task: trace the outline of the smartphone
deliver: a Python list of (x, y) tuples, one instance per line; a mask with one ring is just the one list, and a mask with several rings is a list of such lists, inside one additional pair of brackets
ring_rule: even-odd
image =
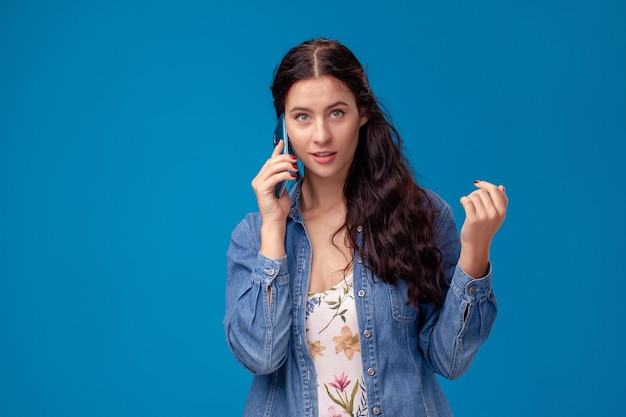
[[(283, 142), (283, 148), (281, 153), (295, 155), (289, 141), (289, 138), (287, 134), (285, 121), (284, 114), (281, 114), (277, 122), (273, 135), (273, 147), (275, 147), (282, 138)], [(293, 185), (293, 180), (288, 181), (282, 181), (276, 184), (275, 189), (275, 194), (276, 198), (280, 198), (285, 190), (286, 189), (290, 192), (290, 187), (287, 185)], [(298, 161), (298, 167), (301, 162)]]

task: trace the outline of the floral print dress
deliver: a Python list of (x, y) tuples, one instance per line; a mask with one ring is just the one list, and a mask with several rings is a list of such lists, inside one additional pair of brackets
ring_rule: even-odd
[(306, 331), (308, 347), (315, 364), (318, 382), (319, 417), (367, 417), (367, 399), (363, 376), (357, 317), (354, 296), (352, 273), (336, 286), (322, 293), (309, 293), (307, 298)]

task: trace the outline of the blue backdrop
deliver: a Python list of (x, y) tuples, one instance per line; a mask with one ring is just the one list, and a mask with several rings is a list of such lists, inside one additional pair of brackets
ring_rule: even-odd
[(0, 5), (0, 416), (239, 416), (251, 377), (229, 354), (223, 334), (225, 255), (232, 228), (256, 203), (249, 183), (270, 152), (274, 118), (269, 87), (275, 65), (290, 47), (310, 37), (335, 37), (350, 47), (367, 67), (372, 87), (395, 119), (420, 182), (443, 196), (452, 206), (460, 226), (464, 216), (458, 198), (472, 190), (476, 177), (505, 184), (511, 201), (506, 222), (494, 241), (493, 262), (500, 312), (493, 333), (468, 372), (459, 381), (443, 382), (456, 416), (581, 416), (622, 414), (626, 360), (618, 342), (623, 331), (625, 281), (620, 266), (625, 247), (623, 144), (626, 138), (626, 3), (606, 0), (568, 1), (547, 0), (406, 2), (394, 1), (288, 2), (120, 1), (3, 1)]

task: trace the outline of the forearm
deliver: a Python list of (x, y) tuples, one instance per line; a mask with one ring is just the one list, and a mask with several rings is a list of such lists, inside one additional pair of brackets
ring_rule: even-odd
[(467, 370), (479, 348), (487, 338), (491, 330), (497, 314), (497, 305), (495, 296), (491, 287), (491, 272), (490, 268), (482, 279), (474, 279), (466, 274), (459, 266), (455, 271), (454, 277), (442, 308), (426, 324), (422, 330), (420, 340), (423, 350), (428, 353), (428, 359), (435, 370), (446, 378), (451, 379), (457, 378)]
[(286, 255), (284, 241), (286, 230), (286, 222), (269, 222), (263, 221), (261, 228), (261, 236), (260, 253), (271, 259), (276, 259), (284, 257)]
[(287, 351), (291, 321), (291, 301), (286, 257), (276, 260), (269, 259), (259, 253), (256, 264), (244, 277), (245, 270), (236, 267), (229, 270), (229, 278), (227, 284), (226, 314), (224, 320), (224, 326), (229, 347), (235, 356), (247, 369), (256, 374), (266, 374), (272, 372), (282, 364)]
[(467, 244), (462, 244), (458, 264), (465, 273), (475, 279), (482, 278), (488, 273), (490, 258), (490, 244), (475, 245), (465, 243)]
[(283, 362), (287, 351), (291, 318), (291, 298), (289, 288), (289, 276), (287, 258), (270, 259), (259, 252), (258, 234), (251, 232), (260, 228), (259, 217), (249, 217), (240, 223), (233, 233), (227, 255), (226, 312), (223, 323), (228, 344), (235, 357), (248, 369), (253, 373), (260, 374), (272, 372)]

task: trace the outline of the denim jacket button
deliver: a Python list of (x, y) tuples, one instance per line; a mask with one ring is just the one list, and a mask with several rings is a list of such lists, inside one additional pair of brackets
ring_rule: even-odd
[(469, 293), (471, 294), (475, 294), (477, 290), (475, 290), (477, 289), (473, 287), (469, 289)]
[(363, 227), (362, 226), (358, 226), (357, 229), (358, 232), (362, 232), (363, 231)]
[(363, 262), (363, 260), (360, 256), (360, 258), (358, 258), (357, 262), (360, 264), (364, 263)]
[(357, 294), (360, 297), (364, 297), (365, 295), (365, 291), (363, 290), (359, 290)]
[(372, 376), (376, 373), (374, 368), (368, 368), (367, 371), (368, 375)]
[(380, 413), (381, 412), (379, 407), (373, 407), (372, 411), (375, 415), (379, 415)]
[(274, 269), (270, 269), (267, 271), (268, 275), (273, 276), (275, 272), (275, 270)]
[(369, 330), (365, 330), (363, 333), (363, 335), (367, 338), (369, 338), (371, 336), (371, 332)]

